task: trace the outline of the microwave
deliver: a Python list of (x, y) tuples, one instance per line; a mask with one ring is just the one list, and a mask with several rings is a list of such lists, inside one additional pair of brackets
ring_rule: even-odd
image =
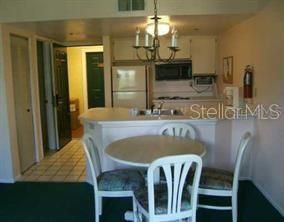
[(198, 75), (200, 76), (195, 76), (193, 77), (194, 81), (194, 84), (198, 86), (198, 85), (201, 86), (209, 86), (214, 84), (216, 80), (216, 75)]
[(155, 79), (156, 81), (169, 80), (187, 80), (192, 79), (192, 64), (191, 60), (187, 60), (183, 61), (175, 61), (171, 63), (159, 63), (155, 64)]

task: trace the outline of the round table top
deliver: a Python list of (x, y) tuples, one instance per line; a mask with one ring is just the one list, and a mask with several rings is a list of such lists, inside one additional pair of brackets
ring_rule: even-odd
[(147, 167), (156, 159), (167, 156), (176, 155), (191, 154), (195, 154), (200, 156), (204, 156), (206, 154), (206, 150), (203, 144), (195, 140), (179, 137), (170, 136), (154, 135), (149, 135), (145, 136), (139, 136), (131, 137), (115, 141), (107, 146), (105, 151), (109, 156), (112, 159), (117, 162), (125, 164), (134, 166)]

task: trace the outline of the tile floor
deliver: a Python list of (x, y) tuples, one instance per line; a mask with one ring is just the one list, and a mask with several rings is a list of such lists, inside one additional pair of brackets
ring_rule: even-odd
[(73, 140), (60, 150), (60, 151), (48, 154), (41, 162), (33, 166), (27, 171), (24, 174), (20, 179), (22, 181), (45, 181), (52, 182), (50, 181), (59, 182), (81, 182), (85, 181), (86, 173), (86, 165), (85, 160), (84, 153), (80, 139), (73, 139)]

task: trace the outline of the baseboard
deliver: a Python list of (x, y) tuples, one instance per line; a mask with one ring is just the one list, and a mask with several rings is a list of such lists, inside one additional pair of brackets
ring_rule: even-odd
[(10, 179), (0, 179), (0, 183), (14, 183), (18, 181), (20, 180), (18, 179), (20, 179), (22, 175), (20, 174), (18, 175), (14, 178)]
[(12, 179), (0, 179), (0, 183), (13, 183), (16, 182)]
[(279, 211), (279, 212), (284, 218), (284, 209), (275, 202), (268, 194), (262, 186), (253, 181), (252, 182), (260, 191), (265, 197), (272, 205), (275, 209)]

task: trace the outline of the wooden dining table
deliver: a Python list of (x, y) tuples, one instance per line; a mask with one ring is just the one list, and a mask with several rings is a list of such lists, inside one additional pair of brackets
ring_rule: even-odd
[(142, 136), (138, 136), (130, 137), (122, 139), (115, 141), (107, 146), (105, 150), (106, 154), (113, 160), (119, 163), (125, 164), (130, 166), (141, 167), (148, 167), (155, 160), (162, 157), (177, 155), (190, 154), (194, 154), (198, 155), (202, 157), (206, 154), (206, 150), (204, 145), (200, 142), (198, 140), (194, 140), (187, 138), (171, 136), (157, 135), (146, 135)]

